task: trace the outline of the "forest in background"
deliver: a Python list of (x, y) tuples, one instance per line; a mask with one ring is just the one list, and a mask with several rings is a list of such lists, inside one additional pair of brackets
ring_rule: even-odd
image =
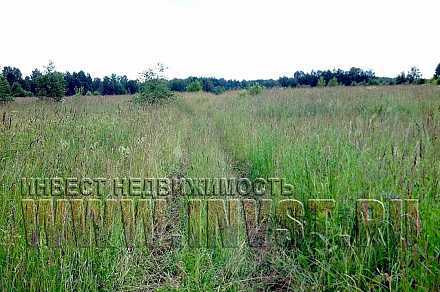
[[(403, 72), (395, 77), (378, 77), (373, 71), (354, 67), (349, 70), (336, 69), (330, 70), (314, 70), (310, 72), (296, 71), (290, 76), (283, 76), (276, 79), (242, 80), (227, 80), (223, 78), (205, 77), (190, 77), (183, 79), (174, 78), (166, 81), (170, 90), (175, 92), (194, 91), (202, 91), (218, 94), (231, 90), (247, 89), (254, 83), (266, 88), (283, 87), (298, 87), (349, 86), (380, 85), (421, 84), (430, 83), (439, 84), (440, 63), (436, 68), (433, 79), (423, 79), (420, 70), (416, 67), (412, 67), (407, 73)], [(142, 81), (129, 79), (126, 75), (111, 74), (102, 78), (93, 77), (88, 73), (83, 71), (75, 72), (57, 72), (52, 61), (42, 70), (35, 68), (29, 76), (24, 76), (19, 68), (8, 66), (3, 67), (0, 83), (0, 89), (5, 96), (18, 97), (34, 96), (39, 97), (59, 97), (77, 95), (113, 95), (134, 94), (140, 92)]]

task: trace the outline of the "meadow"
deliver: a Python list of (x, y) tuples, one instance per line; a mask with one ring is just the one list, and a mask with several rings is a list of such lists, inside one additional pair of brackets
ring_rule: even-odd
[[(182, 94), (170, 103), (145, 106), (133, 104), (130, 96), (74, 96), (61, 103), (30, 99), (20, 99), (0, 106), (0, 286), (2, 290), (182, 290), (186, 291), (291, 290), (440, 290), (440, 280), (440, 87), (428, 85), (416, 86), (396, 86), (272, 89), (253, 96), (233, 91), (218, 95), (201, 92)], [(335, 233), (320, 234), (291, 246), (278, 245), (267, 248), (251, 248), (243, 242), (238, 248), (192, 249), (179, 239), (177, 243), (155, 248), (30, 248), (25, 246), (19, 182), (22, 177), (110, 177), (133, 177), (284, 177), (294, 188), (294, 197), (303, 202), (310, 198), (335, 199), (337, 203), (333, 224)], [(418, 241), (405, 247), (388, 236), (368, 245), (359, 244), (351, 232), (356, 222), (355, 205), (358, 198), (370, 198), (385, 201), (390, 198), (419, 199), (421, 231)], [(184, 206), (185, 196), (170, 196), (166, 232), (171, 238), (185, 238), (186, 221)]]

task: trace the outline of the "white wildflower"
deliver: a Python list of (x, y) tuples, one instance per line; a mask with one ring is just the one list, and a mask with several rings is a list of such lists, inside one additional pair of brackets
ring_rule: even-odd
[(130, 153), (130, 149), (127, 145), (127, 147), (121, 146), (118, 149), (119, 153), (124, 156), (128, 156)]
[(66, 141), (62, 139), (60, 141), (60, 147), (64, 149), (66, 149), (69, 145), (70, 144)]

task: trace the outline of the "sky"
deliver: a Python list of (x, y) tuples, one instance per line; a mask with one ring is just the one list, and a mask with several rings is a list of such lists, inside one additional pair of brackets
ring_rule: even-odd
[(328, 69), (357, 67), (374, 70), (378, 76), (395, 76), (402, 71), (408, 71), (411, 66), (418, 66), (426, 79), (432, 77), (436, 66), (440, 61), (440, 0), (434, 0), (273, 0), (105, 0), (0, 0), (1, 39), (0, 50), (0, 66), (17, 66), (27, 75), (35, 68), (42, 68), (52, 59), (58, 71), (76, 71), (83, 70), (99, 78), (112, 73), (125, 74), (132, 79), (138, 77), (138, 73), (158, 62), (164, 63), (168, 68), (166, 74), (167, 78), (184, 78), (190, 76), (221, 77), (229, 79), (266, 79), (292, 75), (296, 70)]

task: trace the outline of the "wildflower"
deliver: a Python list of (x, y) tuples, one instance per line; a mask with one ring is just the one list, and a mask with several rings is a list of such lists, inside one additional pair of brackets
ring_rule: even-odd
[(125, 147), (121, 145), (118, 149), (119, 153), (123, 156), (128, 156), (130, 153), (130, 149), (127, 145), (127, 147)]

